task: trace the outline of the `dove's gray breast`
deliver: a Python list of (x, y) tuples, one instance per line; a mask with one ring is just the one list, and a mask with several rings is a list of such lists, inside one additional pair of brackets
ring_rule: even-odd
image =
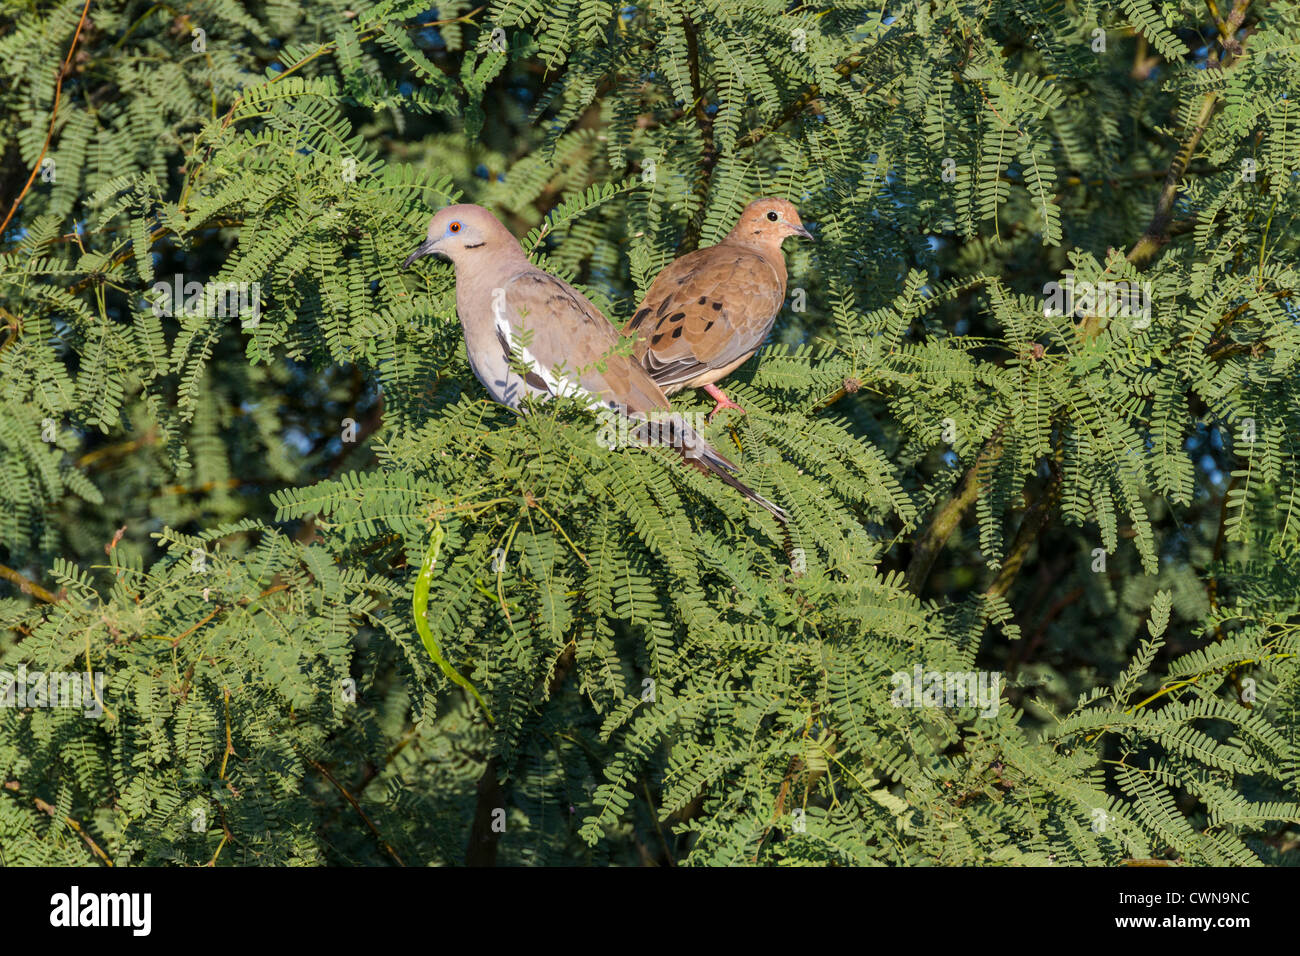
[(465, 338), (468, 359), (471, 369), (496, 402), (518, 410), (524, 397), (548, 398), (551, 394), (544, 381), (533, 371), (523, 375), (511, 365), (511, 349), (515, 346), (513, 336), (518, 326), (518, 319), (509, 300), (508, 289), (516, 276), (512, 277), (498, 287), (474, 287), (467, 283), (458, 283), (457, 307)]

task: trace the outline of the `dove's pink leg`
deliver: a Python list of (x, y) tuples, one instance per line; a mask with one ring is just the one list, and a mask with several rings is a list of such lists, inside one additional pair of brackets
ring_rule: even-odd
[(714, 409), (709, 413), (708, 418), (709, 422), (720, 410), (727, 409), (734, 409), (745, 415), (745, 409), (732, 401), (718, 388), (714, 385), (710, 384), (703, 387), (704, 389), (716, 402)]

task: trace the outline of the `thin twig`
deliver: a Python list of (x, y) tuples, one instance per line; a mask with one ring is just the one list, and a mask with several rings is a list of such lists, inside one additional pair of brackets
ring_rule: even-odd
[(86, 0), (70, 46), (57, 78), (49, 125), (43, 145), (25, 185), (13, 202), (8, 213), (0, 224), (0, 237), (4, 232), (33, 183), (49, 147), (53, 134), (61, 98), (61, 91), (64, 79), (69, 69), (90, 5), (90, 0)]
[[(108, 867), (115, 866), (111, 860), (74, 818), (65, 815), (62, 820), (79, 835), (95, 855)], [(54, 819), (58, 819), (58, 812), (54, 806), (39, 798), (33, 797), (33, 801), (36, 807)], [(21, 792), (19, 781), (5, 781), (2, 788), (15, 792)]]
[(361, 807), (359, 803), (325, 766), (312, 758), (306, 757), (307, 761), (319, 771), (330, 782), (335, 786), (356, 811), (363, 821), (383, 847), (396, 862), (400, 866), (405, 867), (405, 864), (397, 852), (383, 837), (379, 830)]
[(937, 557), (951, 534), (960, 523), (965, 512), (978, 498), (978, 471), (984, 463), (999, 454), (1006, 423), (1002, 422), (986, 442), (963, 478), (956, 495), (946, 500), (936, 512), (920, 538), (915, 544), (906, 574), (906, 583), (916, 593), (920, 593)]
[[(1183, 175), (1206, 131), (1220, 102), (1218, 90), (1211, 90), (1202, 96), (1191, 133), (1176, 154), (1169, 168), (1151, 220), (1144, 234), (1129, 252), (1127, 256), (1129, 262), (1140, 267), (1148, 263), (1168, 240), (1168, 234), (1173, 218), (1173, 210), (1179, 191)], [(1221, 43), (1224, 54), (1221, 60), (1211, 54), (1210, 69), (1227, 70), (1240, 54), (1242, 48), (1233, 37), (1243, 20), (1252, 0), (1238, 0), (1221, 32)]]
[(713, 129), (713, 118), (708, 111), (703, 89), (698, 36), (694, 22), (687, 14), (682, 21), (687, 44), (688, 62), (693, 99), (693, 116), (703, 144), (700, 176), (695, 188), (696, 209), (688, 225), (679, 247), (679, 255), (694, 251), (698, 246), (706, 213), (711, 180), (718, 158)]
[(8, 580), (17, 586), (23, 593), (31, 595), (47, 603), (58, 603), (61, 598), (29, 579), (19, 572), (0, 563), (0, 577)]

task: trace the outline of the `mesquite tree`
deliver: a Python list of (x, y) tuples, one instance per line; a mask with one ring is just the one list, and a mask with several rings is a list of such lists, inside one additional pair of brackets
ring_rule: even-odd
[[(1300, 4), (1293, 2), (875, 2), (514, 0), (376, 3), (66, 0), (9, 7), (0, 19), (0, 726), (0, 857), (10, 863), (945, 863), (1282, 862), (1300, 823), (1296, 574), (1300, 573), (1297, 217), (1300, 213)], [(508, 223), (536, 263), (574, 283), (620, 328), (668, 261), (723, 238), (746, 201), (768, 194), (793, 200), (818, 241), (787, 250), (790, 292), (769, 344), (725, 381), (747, 414), (721, 413), (706, 432), (756, 490), (791, 512), (789, 528), (664, 449), (606, 440), (599, 418), (569, 399), (519, 415), (492, 403), (467, 366), (449, 266), (400, 271), (434, 210), (451, 201), (482, 203)], [(707, 411), (709, 398), (690, 389), (672, 399), (681, 412)]]

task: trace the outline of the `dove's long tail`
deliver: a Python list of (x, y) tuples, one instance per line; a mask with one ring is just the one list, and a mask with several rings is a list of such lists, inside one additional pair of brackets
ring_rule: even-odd
[(686, 462), (716, 476), (726, 484), (737, 490), (741, 494), (766, 509), (783, 525), (788, 524), (789, 517), (786, 511), (750, 488), (733, 475), (734, 466), (713, 449), (706, 445), (704, 454), (698, 459), (685, 458)]
[(642, 426), (639, 430), (641, 437), (649, 443), (668, 445), (678, 450), (686, 463), (704, 473), (713, 475), (749, 499), (766, 509), (783, 525), (788, 524), (789, 516), (786, 511), (759, 494), (735, 477), (738, 471), (738, 467), (710, 445), (678, 415), (671, 415)]

